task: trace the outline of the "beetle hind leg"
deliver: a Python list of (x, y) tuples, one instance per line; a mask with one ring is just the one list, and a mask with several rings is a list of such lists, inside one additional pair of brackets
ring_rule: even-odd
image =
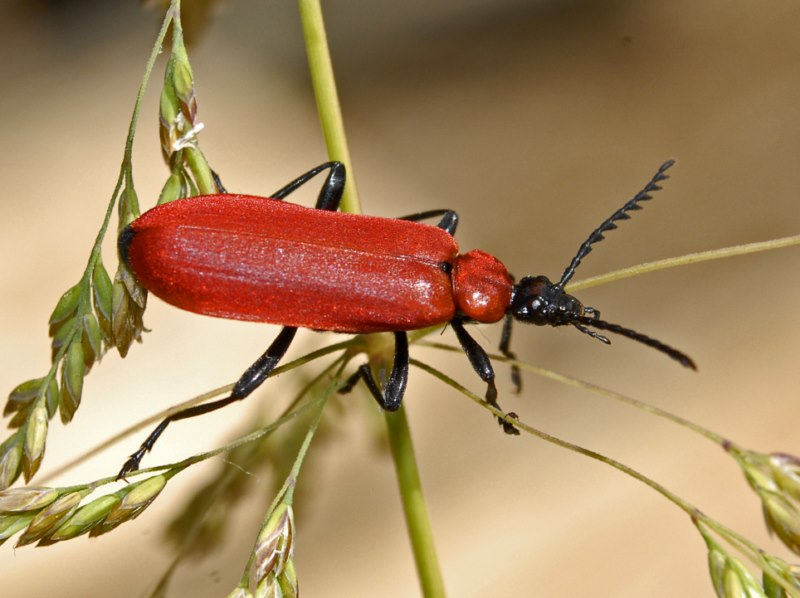
[(401, 405), (407, 384), (409, 365), (408, 341), (406, 332), (399, 331), (394, 333), (395, 337), (395, 354), (392, 370), (383, 390), (379, 386), (372, 373), (369, 364), (363, 364), (357, 370), (346, 382), (339, 392), (344, 394), (350, 392), (357, 382), (362, 379), (370, 392), (382, 409), (392, 412), (398, 410)]
[(155, 443), (171, 422), (198, 416), (224, 407), (234, 402), (244, 399), (263, 383), (287, 351), (295, 335), (297, 328), (288, 326), (283, 328), (269, 347), (244, 373), (237, 381), (228, 397), (208, 403), (194, 406), (177, 412), (164, 419), (151, 433), (142, 444), (127, 460), (118, 474), (117, 479), (122, 479), (129, 473), (139, 469), (140, 463), (145, 454), (150, 451)]

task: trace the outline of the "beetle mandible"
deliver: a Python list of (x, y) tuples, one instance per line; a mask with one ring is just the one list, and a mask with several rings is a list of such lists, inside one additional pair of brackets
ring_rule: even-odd
[[(246, 397), (262, 384), (286, 353), (299, 327), (348, 333), (393, 332), (395, 339), (394, 364), (382, 390), (367, 364), (360, 366), (344, 387), (348, 390), (361, 379), (384, 410), (397, 411), (404, 396), (409, 368), (407, 331), (449, 322), (475, 373), (487, 384), (485, 401), (498, 408), (494, 369), (486, 352), (469, 334), (464, 324), (504, 322), (499, 350), (511, 359), (510, 340), (513, 320), (548, 326), (570, 326), (609, 345), (610, 341), (596, 330), (617, 333), (656, 349), (692, 369), (697, 367), (686, 354), (643, 334), (601, 319), (599, 313), (563, 290), (591, 248), (657, 191), (674, 161), (664, 162), (645, 187), (590, 234), (556, 284), (544, 276), (526, 276), (516, 283), (496, 257), (477, 249), (460, 255), (454, 236), (459, 219), (455, 210), (432, 210), (394, 219), (338, 212), (346, 177), (344, 164), (330, 161), (312, 169), (267, 198), (227, 193), (220, 185), (220, 193), (177, 200), (149, 210), (121, 231), (118, 241), (119, 255), (143, 286), (168, 303), (192, 312), (224, 318), (280, 324), (284, 327), (266, 351), (240, 377), (227, 398), (185, 409), (164, 419), (122, 466), (119, 478), (136, 469), (170, 422), (208, 413)], [(329, 171), (313, 209), (281, 201), (324, 170)], [(519, 433), (511, 423), (499, 420), (507, 434)], [(519, 389), (519, 371), (512, 367), (513, 384)], [(420, 222), (439, 217), (437, 227)]]

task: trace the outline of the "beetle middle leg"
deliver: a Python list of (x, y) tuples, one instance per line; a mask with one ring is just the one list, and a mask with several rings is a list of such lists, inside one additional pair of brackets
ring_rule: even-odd
[(160, 423), (125, 463), (118, 474), (117, 479), (122, 479), (129, 473), (137, 470), (143, 457), (152, 447), (171, 422), (198, 416), (224, 407), (232, 403), (246, 398), (264, 382), (285, 354), (294, 338), (297, 328), (288, 326), (283, 328), (276, 338), (262, 356), (251, 365), (237, 381), (228, 397), (208, 403), (187, 408), (169, 416)]
[(363, 364), (357, 370), (346, 382), (339, 392), (345, 394), (351, 391), (359, 379), (363, 379), (369, 391), (383, 409), (389, 411), (396, 411), (401, 405), (407, 383), (409, 367), (409, 354), (407, 333), (403, 331), (395, 331), (395, 353), (392, 370), (382, 392), (372, 373), (369, 364)]
[[(450, 323), (475, 372), (488, 384), (484, 400), (497, 409), (503, 411), (497, 401), (497, 390), (495, 384), (495, 374), (490, 360), (484, 349), (468, 334), (461, 319), (454, 319)], [(498, 422), (507, 434), (518, 435), (520, 431), (512, 424), (498, 417)], [(507, 415), (516, 419), (516, 414), (508, 411)]]
[[(305, 173), (269, 196), (272, 199), (282, 200), (323, 171), (329, 169), (330, 171), (321, 189), (315, 205), (316, 209), (332, 211), (338, 210), (344, 190), (346, 178), (346, 169), (342, 162), (330, 161), (322, 164)], [(219, 193), (228, 193), (217, 173), (212, 170), (211, 174)]]
[(317, 209), (332, 211), (337, 211), (340, 205), (346, 181), (346, 169), (343, 163), (333, 161), (324, 163), (310, 170), (274, 193), (270, 197), (274, 199), (282, 200), (311, 179), (319, 173), (329, 169), (330, 171), (319, 193), (315, 207)]
[(454, 236), (459, 220), (459, 216), (457, 212), (447, 209), (436, 209), (399, 217), (398, 220), (403, 220), (415, 222), (440, 216), (442, 217), (437, 226), (452, 236)]

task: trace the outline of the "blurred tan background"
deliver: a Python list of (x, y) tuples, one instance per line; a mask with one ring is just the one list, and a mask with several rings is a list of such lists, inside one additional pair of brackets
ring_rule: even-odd
[[(501, 257), (513, 273), (558, 276), (588, 233), (644, 184), (662, 161), (679, 159), (664, 192), (587, 257), (578, 278), (650, 260), (800, 233), (797, 173), (800, 161), (800, 8), (795, 1), (555, 2), (476, 0), (453, 2), (330, 1), (324, 5), (353, 159), (365, 211), (389, 217), (437, 207), (457, 208), (463, 218), (457, 238), (464, 249), (479, 247)], [(609, 468), (530, 438), (505, 438), (485, 412), (413, 369), (406, 401), (447, 586), (451, 596), (712, 596), (703, 543), (685, 515), (652, 491)], [(58, 297), (79, 278), (117, 174), (130, 111), (158, 21), (135, 2), (5, 2), (0, 27), (0, 168), (3, 173), (0, 279), (0, 379), (5, 390), (47, 371), (46, 320)], [(798, 375), (800, 348), (800, 251), (796, 248), (651, 274), (581, 294), (610, 320), (636, 328), (689, 352), (701, 368), (694, 375), (653, 351), (621, 338), (608, 348), (573, 331), (517, 327), (513, 344), (520, 357), (667, 408), (753, 449), (800, 453)], [(266, 194), (326, 158), (309, 84), (294, 2), (228, 1), (193, 52), (204, 150), (230, 190)], [(414, 596), (418, 591), (391, 463), (375, 450), (367, 423), (373, 400), (358, 393), (351, 398), (337, 438), (318, 447), (316, 474), (303, 478), (309, 498), (298, 520), (297, 566), (306, 597)], [(54, 422), (43, 473), (145, 415), (236, 378), (269, 343), (277, 329), (182, 314), (153, 298), (145, 322), (153, 330), (124, 363), (111, 353), (87, 378), (82, 409), (66, 429)], [(527, 375), (523, 396), (502, 401), (536, 427), (623, 460), (776, 553), (797, 561), (764, 532), (757, 501), (730, 458), (697, 435), (604, 399)], [(202, 482), (202, 467), (172, 482), (155, 506), (136, 521), (99, 540), (80, 539), (44, 550), (0, 548), (4, 596), (144, 596), (169, 560), (159, 532), (187, 492)], [(179, 569), (171, 596), (222, 596), (238, 579), (262, 515), (263, 495), (245, 504), (225, 545), (206, 559)], [(270, 382), (244, 405), (170, 428), (146, 464), (161, 463), (215, 446), (287, 384)], [(136, 144), (135, 176), (142, 204), (151, 205), (165, 176), (156, 131), (157, 93), (150, 91)], [(55, 482), (64, 486), (112, 473), (139, 441), (137, 435)], [(435, 364), (478, 393), (484, 389), (462, 356), (415, 349), (412, 353)], [(304, 333), (291, 355), (333, 338)], [(485, 347), (496, 348), (499, 325), (476, 333)], [(497, 366), (502, 394), (511, 395), (505, 366)]]

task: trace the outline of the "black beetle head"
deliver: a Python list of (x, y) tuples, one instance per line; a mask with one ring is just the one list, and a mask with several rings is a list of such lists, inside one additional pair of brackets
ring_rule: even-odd
[(525, 277), (516, 284), (510, 306), (510, 312), (515, 319), (541, 326), (545, 325), (556, 326), (573, 323), (576, 318), (584, 315), (584, 307), (581, 302), (571, 295), (565, 293), (561, 286), (553, 283), (545, 276)]

